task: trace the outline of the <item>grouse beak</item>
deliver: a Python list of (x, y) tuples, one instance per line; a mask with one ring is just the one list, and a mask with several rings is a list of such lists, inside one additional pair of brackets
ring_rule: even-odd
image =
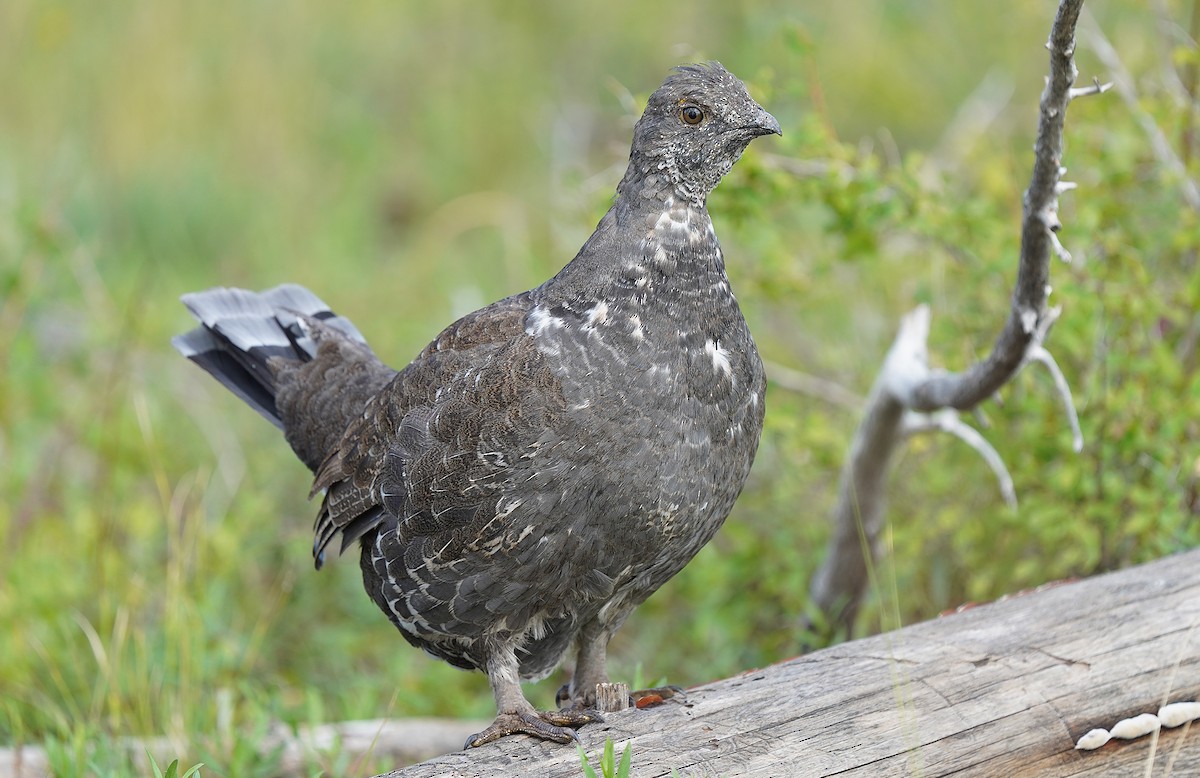
[(782, 131), (779, 122), (769, 113), (760, 107), (758, 111), (750, 123), (743, 128), (751, 133), (756, 137), (766, 135), (774, 134), (782, 136)]

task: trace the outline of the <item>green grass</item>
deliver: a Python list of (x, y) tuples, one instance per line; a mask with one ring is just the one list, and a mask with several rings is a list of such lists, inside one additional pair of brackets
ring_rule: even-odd
[(190, 778), (194, 775), (198, 775), (203, 766), (202, 762), (189, 768), (181, 775), (179, 775), (179, 764), (177, 759), (170, 762), (165, 772), (160, 769), (156, 761), (149, 754), (147, 755), (152, 767), (154, 778)]
[(606, 738), (603, 750), (597, 761), (597, 766), (593, 767), (586, 752), (580, 744), (576, 746), (581, 762), (582, 773), (587, 778), (599, 778), (595, 767), (600, 769), (599, 775), (603, 778), (630, 778), (632, 766), (632, 743), (627, 743), (618, 762), (615, 756), (614, 744), (611, 738)]
[[(674, 63), (715, 56), (744, 78), (785, 127), (785, 137), (757, 143), (710, 202), (736, 290), (766, 357), (866, 393), (902, 313), (922, 301), (934, 306), (933, 356), (956, 369), (985, 353), (1007, 311), (1049, 19), (1046, 4), (1029, 0), (1006, 6), (869, 0), (801, 10), (792, 3), (699, 3), (693, 10), (616, 0), (580, 19), (567, 5), (516, 7), (461, 2), (283, 6), (269, 2), (159, 3), (14, 0), (0, 9), (0, 233), (0, 651), (0, 743), (46, 743), (57, 774), (148, 774), (152, 766), (123, 737), (167, 737), (171, 753), (154, 757), (217, 775), (274, 774), (279, 755), (258, 751), (271, 726), (387, 716), (490, 716), (487, 680), (437, 663), (405, 644), (364, 595), (353, 558), (312, 571), (307, 473), (271, 428), (170, 350), (169, 336), (190, 325), (177, 296), (205, 286), (304, 282), (353, 318), (382, 356), (400, 365), (458, 313), (542, 281), (568, 260), (602, 212), (618, 177), (638, 105)], [(915, 439), (896, 466), (889, 503), (891, 554), (859, 623), (863, 632), (1058, 578), (1124, 566), (1199, 544), (1200, 394), (1191, 339), (1200, 305), (1200, 227), (1119, 98), (1073, 104), (1067, 126), (1069, 174), (1082, 188), (1063, 200), (1064, 241), (1082, 261), (1053, 269), (1054, 301), (1066, 308), (1049, 341), (1076, 393), (1088, 447), (1077, 456), (1046, 375), (1021, 375), (987, 411), (991, 439), (1012, 469), (1022, 508), (1007, 511), (984, 464), (948, 438)], [(635, 614), (613, 643), (612, 673), (691, 685), (795, 654), (808, 579), (818, 562), (854, 413), (771, 386), (763, 444), (750, 482), (727, 526), (694, 563)], [(1197, 177), (1197, 153), (1179, 141), (1185, 113), (1164, 84), (1161, 33), (1139, 2), (1094, 8), (1138, 80), (1142, 102)], [(940, 135), (989, 71), (1011, 79), (1015, 92), (995, 123), (951, 150)], [(829, 162), (829, 173), (799, 179), (767, 164), (768, 154)], [(337, 774), (347, 766), (336, 750), (310, 772)], [(537, 704), (550, 705), (559, 677), (529, 691)], [(1195, 50), (1168, 46), (1176, 68), (1197, 60)], [(1082, 77), (1105, 74), (1080, 44)], [(1184, 26), (1191, 4), (1170, 6)]]

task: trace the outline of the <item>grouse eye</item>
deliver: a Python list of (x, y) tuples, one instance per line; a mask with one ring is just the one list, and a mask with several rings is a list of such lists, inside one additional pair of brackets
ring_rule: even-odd
[(686, 105), (681, 108), (679, 114), (680, 120), (689, 125), (699, 125), (704, 118), (704, 112), (698, 107), (694, 105)]

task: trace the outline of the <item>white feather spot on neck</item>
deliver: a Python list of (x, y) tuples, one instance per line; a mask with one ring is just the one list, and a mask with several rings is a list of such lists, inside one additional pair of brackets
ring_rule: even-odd
[(669, 207), (663, 210), (655, 224), (654, 230), (683, 231), (690, 231), (690, 211), (686, 208), (673, 208)]
[(548, 331), (564, 327), (565, 323), (561, 318), (551, 315), (546, 307), (539, 305), (532, 309), (528, 316), (526, 328), (527, 334), (536, 337), (544, 334)]
[(660, 379), (666, 381), (670, 380), (671, 372), (670, 364), (652, 364), (647, 371), (647, 375), (654, 379)]
[(631, 334), (634, 339), (640, 341), (645, 341), (645, 334), (640, 317), (639, 315), (634, 314), (629, 317), (629, 320), (632, 326)]
[(593, 328), (606, 322), (608, 317), (608, 306), (606, 302), (602, 300), (594, 305), (588, 312), (585, 327)]

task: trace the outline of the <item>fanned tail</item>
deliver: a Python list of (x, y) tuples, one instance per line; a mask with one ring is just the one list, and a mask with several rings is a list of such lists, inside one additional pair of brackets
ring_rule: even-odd
[(292, 362), (307, 362), (315, 358), (317, 346), (306, 323), (310, 317), (336, 329), (364, 345), (366, 340), (350, 321), (333, 313), (325, 303), (307, 288), (294, 284), (284, 284), (262, 292), (220, 287), (183, 295), (181, 300), (200, 323), (198, 327), (172, 339), (172, 343), (181, 354), (198, 365), (281, 430), (284, 426), (276, 404), (276, 373), (269, 363), (276, 358)]

